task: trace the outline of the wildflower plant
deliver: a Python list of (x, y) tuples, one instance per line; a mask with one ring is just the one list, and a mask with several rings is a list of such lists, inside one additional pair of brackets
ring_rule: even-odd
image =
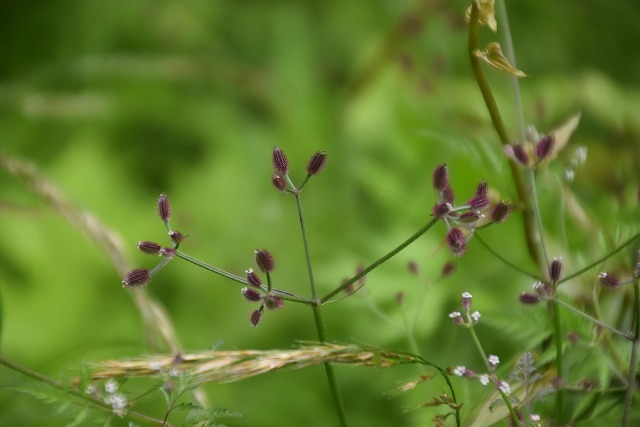
[[(393, 396), (409, 392), (420, 395), (421, 403), (410, 411), (434, 408), (433, 425), (492, 425), (500, 420), (514, 426), (571, 425), (596, 417), (593, 413), (615, 406), (622, 426), (634, 425), (634, 401), (638, 396), (638, 346), (640, 342), (640, 233), (631, 234), (624, 240), (613, 238), (607, 253), (594, 260), (570, 247), (569, 242), (551, 235), (539, 197), (546, 193), (537, 187), (543, 178), (553, 174), (581, 117), (578, 112), (557, 128), (544, 132), (526, 126), (519, 100), (514, 110), (520, 129), (512, 132), (504, 121), (484, 71), (487, 66), (507, 75), (512, 81), (516, 100), (520, 98), (518, 80), (529, 76), (516, 67), (513, 50), (491, 41), (483, 49), (479, 45), (479, 31), (485, 27), (495, 32), (504, 27), (506, 46), (511, 42), (506, 17), (498, 26), (493, 0), (472, 0), (466, 12), (469, 59), (474, 77), (497, 136), (495, 145), (490, 147), (511, 174), (511, 182), (487, 182), (479, 176), (472, 188), (454, 188), (450, 179), (459, 172), (445, 162), (419, 172), (433, 191), (420, 196), (423, 221), (413, 234), (372, 261), (357, 265), (341, 283), (317, 283), (307, 226), (316, 220), (316, 211), (306, 217), (302, 200), (329, 165), (327, 151), (315, 151), (304, 164), (291, 161), (283, 148), (276, 146), (261, 160), (272, 165), (272, 172), (264, 177), (263, 185), (295, 201), (306, 272), (306, 286), (284, 287), (288, 260), (271, 249), (270, 242), (251, 242), (256, 249), (242, 255), (239, 271), (230, 271), (186, 253), (195, 231), (174, 230), (177, 222), (168, 194), (162, 192), (156, 200), (157, 216), (167, 232), (162, 242), (141, 239), (135, 246), (142, 253), (156, 258), (154, 265), (125, 270), (119, 265), (122, 286), (138, 301), (150, 324), (156, 319), (160, 331), (172, 337), (170, 323), (145, 296), (145, 290), (168, 265), (179, 259), (226, 279), (238, 287), (237, 297), (246, 311), (246, 327), (259, 332), (273, 317), (299, 303), (311, 312), (305, 321), (317, 331), (317, 342), (297, 343), (293, 348), (257, 350), (223, 349), (221, 343), (203, 351), (184, 351), (173, 341), (170, 353), (92, 363), (69, 384), (54, 381), (0, 357), (1, 364), (46, 385), (64, 399), (102, 411), (106, 423), (119, 418), (131, 424), (143, 422), (164, 426), (173, 425), (181, 409), (188, 412), (181, 420), (184, 425), (214, 425), (218, 420), (242, 416), (238, 411), (209, 407), (197, 394), (205, 383), (238, 381), (288, 368), (323, 367), (335, 411), (335, 422), (342, 427), (357, 423), (348, 416), (350, 396), (344, 398), (336, 365), (382, 368), (416, 364), (420, 372), (397, 388)], [(466, 330), (476, 354), (458, 353), (447, 369), (434, 362), (433, 344), (423, 342), (417, 326), (426, 321), (425, 301), (437, 283), (440, 292), (454, 295), (455, 280), (447, 281), (459, 264), (464, 269), (467, 253), (479, 251), (489, 254), (494, 265), (513, 271), (532, 285), (510, 296), (520, 314), (545, 319), (537, 341), (518, 338), (495, 320), (497, 310), (481, 313), (471, 293), (489, 286), (482, 274), (473, 274), (455, 307), (447, 307), (449, 321), (444, 327), (448, 336), (453, 327)], [(426, 284), (416, 301), (408, 300), (404, 288), (394, 289), (394, 301), (383, 308), (370, 299), (366, 278), (431, 230), (450, 260), (439, 270), (409, 260), (407, 274)], [(398, 330), (410, 352), (359, 344), (334, 343), (325, 319), (327, 304), (351, 305), (356, 297), (366, 300), (373, 314)], [(529, 264), (513, 259), (512, 236), (503, 236), (497, 248), (484, 238), (485, 231), (501, 233), (503, 222), (521, 217), (523, 237)], [(599, 301), (601, 293), (624, 293), (625, 311), (617, 323), (603, 316)], [(586, 162), (586, 149), (577, 147), (554, 183), (560, 186), (573, 182), (580, 167)], [(479, 331), (495, 327), (500, 339), (513, 339), (512, 345), (521, 345), (517, 357), (493, 349), (497, 341)], [(150, 416), (139, 412), (136, 404), (161, 393), (166, 407), (163, 414)], [(606, 360), (607, 372), (592, 380), (595, 362), (581, 360), (596, 349)], [(144, 376), (156, 382), (147, 390), (137, 394), (128, 387)], [(588, 298), (571, 298), (571, 291), (587, 282), (592, 295)], [(634, 260), (605, 266), (618, 254), (632, 252)], [(460, 382), (467, 380), (477, 395), (460, 393)], [(52, 206), (68, 206), (49, 194)], [(535, 329), (526, 319), (519, 324), (522, 329)], [(430, 392), (422, 392), (421, 384), (430, 384)], [(78, 415), (74, 424), (81, 423), (86, 415)], [(495, 277), (496, 286), (502, 285), (502, 277)], [(15, 175), (29, 176), (22, 168)], [(640, 190), (633, 196), (640, 200)], [(324, 414), (310, 414), (315, 419)]]

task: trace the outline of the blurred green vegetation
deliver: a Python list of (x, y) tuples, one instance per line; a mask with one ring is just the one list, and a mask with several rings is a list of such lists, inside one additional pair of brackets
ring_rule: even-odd
[[(327, 150), (329, 166), (305, 188), (303, 199), (317, 284), (322, 295), (405, 239), (428, 220), (434, 199), (429, 176), (436, 164), (447, 162), (458, 198), (470, 196), (482, 178), (505, 200), (515, 196), (509, 171), (468, 66), (464, 12), (468, 2), (435, 0), (370, 2), (362, 0), (320, 2), (165, 0), (120, 2), (48, 0), (0, 3), (0, 131), (3, 153), (31, 161), (82, 211), (90, 212), (120, 236), (131, 266), (153, 267), (156, 260), (135, 252), (138, 239), (168, 243), (164, 227), (155, 214), (155, 200), (162, 190), (171, 197), (174, 227), (189, 236), (182, 248), (191, 255), (238, 274), (251, 266), (253, 249), (266, 247), (276, 256), (276, 286), (306, 296), (309, 291), (295, 202), (270, 187), (270, 153), (275, 144), (286, 150), (296, 183), (302, 180), (307, 159), (317, 150)], [(552, 236), (552, 252), (567, 256), (570, 271), (605, 252), (606, 245), (634, 216), (628, 213), (640, 171), (640, 56), (638, 52), (640, 4), (621, 0), (614, 5), (598, 1), (544, 2), (529, 0), (507, 3), (519, 67), (532, 77), (521, 81), (526, 120), (544, 132), (579, 110), (584, 114), (570, 146), (541, 178), (544, 220)], [(72, 376), (84, 362), (148, 353), (141, 316), (104, 253), (45, 204), (15, 177), (0, 171), (0, 233), (1, 351), (6, 357), (55, 378)], [(473, 240), (453, 276), (433, 284), (451, 256), (444, 245), (442, 224), (369, 276), (362, 293), (324, 308), (329, 339), (409, 351), (406, 337), (370, 309), (372, 303), (400, 325), (403, 311), (412, 317), (425, 286), (429, 286), (416, 336), (423, 356), (436, 364), (481, 367), (467, 334), (451, 325), (446, 314), (458, 308), (460, 292), (469, 290), (484, 319), (537, 318), (513, 302), (531, 281), (504, 267)], [(280, 312), (268, 312), (255, 330), (247, 321), (254, 307), (241, 298), (239, 287), (177, 259), (157, 275), (147, 291), (168, 309), (183, 348), (198, 351), (223, 338), (225, 349), (291, 348), (298, 340), (317, 340), (312, 314), (306, 307), (288, 304)], [(336, 420), (322, 367), (301, 371), (276, 373), (237, 383), (203, 387), (213, 406), (241, 411), (246, 417), (228, 420), (229, 426), (330, 426)], [(443, 391), (437, 380), (394, 400), (386, 393), (421, 373), (414, 366), (375, 371), (337, 366), (337, 374), (352, 425), (428, 426), (436, 410), (405, 411)], [(53, 406), (0, 387), (0, 425), (58, 426), (65, 423), (65, 415), (52, 417)], [(535, 333), (491, 327), (491, 321), (477, 329), (486, 349), (508, 363), (535, 344)], [(578, 145), (587, 146), (590, 154), (569, 189), (593, 226), (591, 233), (557, 210), (565, 168)], [(521, 266), (534, 269), (525, 252), (520, 217), (515, 213), (506, 225), (485, 231), (484, 237)], [(489, 71), (499, 104), (515, 136), (517, 129), (509, 81)], [(480, 402), (481, 386), (454, 379), (465, 402)], [(2, 367), (2, 385), (28, 381)], [(160, 393), (146, 411), (163, 418)], [(413, 259), (421, 266), (421, 278), (410, 276), (406, 266)], [(587, 280), (571, 292), (589, 292)], [(396, 303), (396, 293), (404, 292), (405, 305)], [(466, 403), (462, 413), (468, 416), (474, 404)]]

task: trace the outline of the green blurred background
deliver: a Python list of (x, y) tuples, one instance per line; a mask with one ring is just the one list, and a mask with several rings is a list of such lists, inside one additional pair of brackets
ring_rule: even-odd
[[(155, 199), (164, 190), (173, 204), (173, 227), (188, 235), (183, 251), (239, 275), (252, 264), (253, 249), (266, 247), (276, 256), (276, 286), (308, 296), (307, 276), (294, 199), (277, 193), (270, 184), (271, 151), (277, 144), (288, 154), (294, 182), (301, 182), (308, 158), (317, 150), (328, 151), (328, 167), (304, 189), (303, 199), (316, 278), (321, 295), (398, 244), (427, 222), (435, 199), (429, 178), (435, 164), (448, 163), (455, 191), (464, 200), (483, 177), (504, 200), (514, 197), (510, 174), (471, 73), (466, 54), (465, 1), (293, 1), (137, 0), (128, 2), (37, 0), (0, 3), (0, 149), (6, 154), (31, 161), (80, 209), (93, 214), (119, 235), (131, 266), (152, 267), (156, 261), (135, 251), (138, 239), (168, 244), (164, 227), (155, 212)], [(526, 120), (541, 130), (549, 130), (578, 110), (584, 115), (570, 147), (588, 146), (590, 155), (570, 187), (593, 223), (612, 228), (632, 199), (640, 168), (640, 51), (640, 3), (629, 0), (612, 5), (598, 0), (557, 2), (527, 1), (507, 2), (519, 67), (532, 77), (521, 81)], [(70, 377), (86, 362), (148, 353), (140, 314), (104, 253), (53, 211), (16, 178), (2, 171), (0, 175), (0, 289), (2, 300), (1, 351), (6, 357), (55, 378)], [(451, 326), (446, 314), (459, 307), (459, 293), (470, 290), (484, 318), (532, 316), (514, 303), (517, 294), (530, 286), (529, 280), (505, 269), (474, 240), (453, 276), (433, 284), (452, 257), (442, 244), (445, 230), (441, 224), (370, 276), (362, 293), (325, 308), (329, 340), (408, 351), (407, 341), (397, 326), (415, 314), (417, 300), (429, 286), (416, 335), (423, 357), (442, 365), (482, 366), (466, 333)], [(223, 349), (291, 348), (298, 340), (316, 340), (313, 316), (306, 307), (287, 303), (282, 311), (267, 313), (257, 329), (247, 321), (254, 306), (242, 299), (238, 286), (177, 259), (156, 276), (147, 291), (167, 308), (184, 349), (200, 350), (223, 338)], [(241, 411), (245, 418), (228, 420), (229, 426), (332, 426), (336, 420), (322, 367), (271, 374), (238, 383), (204, 386), (213, 406)], [(427, 426), (436, 412), (426, 408), (404, 413), (442, 391), (442, 383), (423, 386), (401, 398), (389, 399), (388, 391), (421, 373), (414, 367), (376, 370), (336, 367), (352, 425)], [(58, 426), (68, 421), (69, 413), (50, 417), (56, 407), (0, 387), (0, 425)], [(532, 336), (485, 326), (478, 331), (489, 352), (509, 361), (531, 346)], [(502, 227), (485, 231), (485, 237), (524, 267), (533, 269), (524, 249), (518, 214)], [(551, 210), (545, 219), (553, 232), (568, 222), (567, 234), (555, 247), (590, 258), (589, 236)], [(489, 71), (499, 104), (515, 136), (517, 129), (509, 81)], [(543, 206), (554, 208), (570, 153), (568, 149), (550, 169)], [(457, 380), (464, 401), (479, 402), (481, 387)], [(162, 418), (160, 393), (140, 409)], [(0, 367), (2, 385), (28, 381)], [(409, 274), (406, 264), (412, 259), (421, 266), (419, 279)], [(394, 322), (386, 322), (369, 307), (373, 304)], [(396, 303), (396, 293), (404, 292), (405, 305)], [(484, 43), (496, 38), (484, 30)]]

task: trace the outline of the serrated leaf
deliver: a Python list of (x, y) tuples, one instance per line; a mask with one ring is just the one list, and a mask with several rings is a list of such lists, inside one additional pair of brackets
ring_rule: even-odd
[(517, 77), (528, 77), (528, 75), (522, 71), (515, 68), (503, 54), (500, 44), (496, 42), (491, 42), (486, 47), (484, 51), (476, 50), (473, 54), (494, 68), (498, 70)]
[(89, 416), (89, 412), (88, 408), (83, 408), (82, 410), (77, 413), (73, 420), (72, 420), (64, 427), (77, 427), (83, 425), (83, 423), (88, 417)]
[(220, 408), (216, 409), (208, 408), (201, 408), (197, 409), (193, 409), (186, 417), (183, 426), (188, 426), (200, 423), (204, 423), (207, 425), (221, 418), (238, 418), (244, 416), (241, 413), (227, 409)]
[[(485, 26), (489, 27), (493, 32), (497, 32), (497, 23), (495, 17), (495, 13), (494, 0), (476, 0), (479, 16), (478, 23)], [(471, 14), (471, 6), (469, 6), (466, 11), (465, 16), (466, 21), (469, 22)]]

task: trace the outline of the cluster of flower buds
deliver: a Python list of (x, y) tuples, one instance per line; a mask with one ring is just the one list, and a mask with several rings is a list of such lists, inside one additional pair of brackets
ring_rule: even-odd
[(550, 159), (554, 151), (555, 145), (555, 136), (552, 134), (547, 134), (539, 136), (537, 134), (534, 136), (535, 142), (518, 143), (506, 145), (504, 149), (506, 156), (518, 164), (527, 168), (533, 168), (537, 167), (546, 160)]
[(471, 327), (478, 323), (481, 315), (478, 311), (471, 312), (472, 295), (468, 292), (464, 292), (462, 295), (461, 302), (463, 312), (454, 311), (449, 314), (449, 318), (453, 321), (454, 324), (465, 327)]
[[(288, 190), (295, 192), (296, 190), (288, 177), (289, 169), (289, 165), (288, 160), (283, 150), (278, 147), (274, 147), (272, 154), (272, 161), (274, 169), (274, 172), (272, 176), (272, 185), (279, 191), (284, 192)], [(311, 157), (306, 166), (307, 178), (320, 173), (325, 166), (327, 161), (327, 156), (325, 151), (318, 151)]]
[(120, 384), (115, 379), (109, 379), (104, 384), (104, 395), (101, 391), (94, 383), (90, 383), (85, 389), (85, 393), (97, 400), (103, 400), (105, 404), (111, 406), (113, 414), (123, 418), (126, 414), (129, 403), (127, 396), (123, 393), (119, 391)]
[(251, 302), (261, 302), (260, 307), (252, 312), (250, 318), (250, 322), (253, 327), (256, 327), (262, 318), (265, 307), (271, 310), (275, 310), (281, 308), (284, 302), (283, 299), (276, 295), (271, 290), (270, 277), (270, 273), (275, 267), (275, 261), (271, 254), (266, 249), (257, 249), (254, 253), (254, 257), (255, 263), (259, 270), (267, 275), (268, 287), (266, 294), (263, 295), (262, 281), (252, 268), (245, 270), (246, 278), (249, 286), (242, 288), (242, 294), (245, 299)]
[(451, 374), (461, 377), (478, 379), (483, 386), (487, 385), (491, 382), (495, 385), (497, 389), (507, 395), (511, 394), (510, 386), (508, 382), (495, 379), (494, 371), (500, 363), (498, 355), (489, 355), (487, 358), (486, 365), (489, 369), (489, 373), (482, 374), (478, 374), (472, 370), (464, 366), (458, 366), (449, 369)]
[(185, 236), (178, 231), (172, 230), (170, 226), (170, 220), (171, 212), (169, 200), (166, 194), (161, 193), (157, 201), (157, 209), (159, 217), (165, 224), (168, 230), (168, 234), (173, 244), (171, 247), (163, 247), (158, 243), (150, 241), (139, 241), (136, 246), (141, 251), (146, 254), (156, 255), (164, 258), (158, 265), (151, 270), (143, 268), (137, 268), (127, 273), (122, 281), (124, 287), (138, 287), (146, 285), (151, 281), (152, 277), (156, 272), (170, 261), (176, 254), (177, 249), (180, 243), (184, 240)]
[(553, 284), (555, 284), (561, 279), (563, 265), (562, 262), (562, 257), (554, 257), (548, 268), (549, 283), (538, 281), (533, 284), (533, 292), (522, 292), (519, 297), (520, 302), (525, 305), (534, 305), (543, 300), (553, 299), (554, 288)]
[(447, 164), (442, 164), (435, 168), (432, 178), (433, 188), (437, 191), (438, 200), (432, 211), (433, 216), (440, 218), (446, 223), (448, 230), (446, 241), (451, 251), (456, 257), (460, 257), (466, 252), (467, 244), (476, 228), (485, 220), (485, 212), (489, 211), (490, 221), (496, 223), (501, 223), (506, 220), (510, 212), (511, 207), (509, 203), (502, 201), (492, 207), (488, 194), (488, 187), (484, 180), (478, 185), (474, 196), (461, 205), (455, 205), (455, 195), (450, 185)]

